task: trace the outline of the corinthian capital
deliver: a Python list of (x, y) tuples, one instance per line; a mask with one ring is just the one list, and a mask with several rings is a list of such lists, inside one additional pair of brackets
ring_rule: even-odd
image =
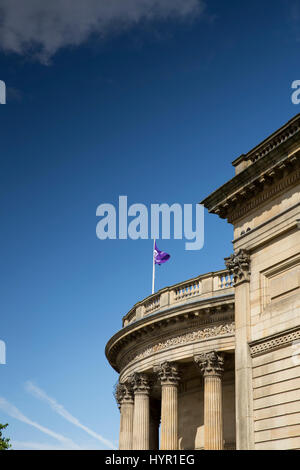
[(114, 395), (119, 407), (123, 404), (126, 403), (132, 403), (133, 401), (133, 389), (130, 377), (126, 382), (120, 383), (117, 384)]
[(221, 354), (214, 351), (212, 352), (200, 354), (194, 357), (194, 361), (195, 361), (204, 377), (211, 376), (222, 376), (224, 369), (224, 359), (222, 354)]
[(234, 280), (235, 285), (245, 281), (250, 281), (250, 256), (247, 251), (243, 249), (239, 249), (238, 251), (227, 258), (225, 258), (225, 264), (230, 273), (233, 274)]
[(132, 383), (133, 389), (135, 393), (143, 393), (148, 394), (150, 389), (150, 383), (149, 378), (147, 374), (141, 373), (134, 373), (132, 377)]
[(178, 366), (176, 363), (168, 362), (166, 361), (158, 366), (156, 369), (159, 379), (162, 385), (177, 385), (179, 381), (180, 377), (179, 375)]

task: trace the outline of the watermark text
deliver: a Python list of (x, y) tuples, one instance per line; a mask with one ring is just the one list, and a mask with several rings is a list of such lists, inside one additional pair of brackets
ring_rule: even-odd
[(189, 241), (185, 243), (185, 250), (199, 250), (203, 248), (204, 242), (204, 207), (199, 204), (182, 204), (176, 203), (169, 205), (165, 203), (159, 204), (151, 204), (149, 213), (148, 208), (145, 204), (135, 203), (128, 207), (128, 201), (127, 196), (119, 196), (119, 203), (117, 209), (113, 204), (105, 203), (98, 206), (96, 211), (96, 215), (101, 218), (97, 224), (96, 229), (96, 235), (101, 240), (112, 239), (110, 240), (119, 239), (123, 240), (129, 238), (133, 240), (145, 239), (185, 239)]
[(0, 80), (0, 104), (6, 104), (6, 86), (4, 81)]
[(0, 365), (2, 365), (6, 364), (6, 345), (4, 341), (0, 340)]

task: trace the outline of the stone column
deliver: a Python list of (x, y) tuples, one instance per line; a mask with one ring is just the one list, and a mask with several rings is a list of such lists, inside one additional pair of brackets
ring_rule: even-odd
[(196, 363), (199, 367), (204, 377), (204, 450), (223, 450), (223, 427), (222, 404), (222, 376), (224, 368), (224, 360), (221, 354), (214, 352), (210, 352), (210, 353), (197, 355), (194, 359)]
[(234, 278), (235, 292), (235, 388), (236, 410), (236, 446), (237, 450), (249, 450), (254, 449), (253, 412), (252, 365), (252, 361), (250, 353), (249, 342), (251, 340), (250, 291), (250, 254), (245, 250), (241, 249), (237, 252), (224, 260), (227, 268)]
[(150, 388), (148, 376), (146, 374), (138, 373), (133, 374), (134, 405), (133, 432), (133, 450), (149, 450), (149, 396)]
[(162, 386), (161, 409), (161, 443), (160, 450), (178, 450), (178, 387), (179, 377), (177, 364), (166, 362), (159, 366), (157, 371)]
[(119, 445), (119, 450), (131, 450), (133, 442), (132, 443), (133, 433), (133, 418), (134, 406), (133, 391), (132, 386), (129, 379), (127, 382), (118, 384), (116, 389), (115, 396), (119, 406), (120, 410), (120, 422)]

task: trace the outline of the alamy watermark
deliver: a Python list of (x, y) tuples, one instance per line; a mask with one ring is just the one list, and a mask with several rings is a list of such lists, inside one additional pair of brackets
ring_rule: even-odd
[(291, 96), (291, 100), (293, 104), (297, 105), (300, 104), (300, 80), (294, 80), (292, 83), (291, 88), (295, 90), (292, 94)]
[(4, 81), (0, 80), (0, 104), (6, 104), (6, 86)]
[[(96, 211), (96, 215), (101, 218), (97, 224), (96, 229), (97, 237), (101, 240), (112, 239), (130, 239), (134, 240), (143, 239), (169, 239), (173, 238), (177, 240), (182, 239), (189, 240), (185, 244), (185, 250), (201, 250), (204, 244), (204, 207), (199, 204), (183, 204), (175, 203), (170, 206), (166, 203), (150, 205), (150, 212), (145, 204), (135, 203), (128, 207), (128, 201), (127, 196), (119, 196), (119, 204), (117, 209), (113, 204), (105, 203), (98, 206)], [(171, 220), (173, 220), (173, 230), (171, 233)]]
[(0, 340), (0, 365), (6, 364), (6, 345), (4, 341)]
[[(6, 364), (6, 345), (4, 341), (0, 340), (0, 365), (2, 364)], [(6, 86), (4, 81), (0, 80), (0, 104), (6, 104)]]

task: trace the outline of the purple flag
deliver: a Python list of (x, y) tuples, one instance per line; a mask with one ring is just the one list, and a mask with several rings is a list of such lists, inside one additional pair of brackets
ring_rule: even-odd
[(154, 263), (160, 265), (166, 262), (170, 259), (170, 255), (168, 253), (161, 251), (157, 248), (156, 242), (155, 241), (154, 254)]

